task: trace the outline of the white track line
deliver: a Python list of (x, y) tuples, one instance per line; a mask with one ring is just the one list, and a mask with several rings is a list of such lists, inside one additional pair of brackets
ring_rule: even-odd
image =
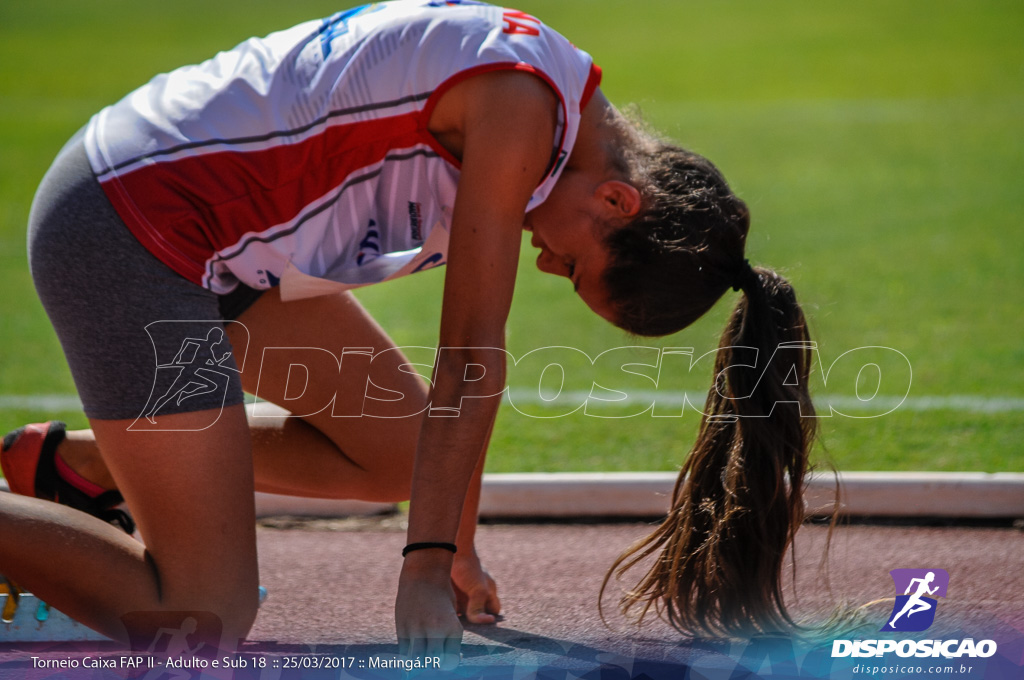
[[(918, 412), (944, 410), (978, 414), (1016, 413), (1024, 411), (1024, 397), (966, 395), (890, 397), (880, 395), (868, 401), (845, 395), (818, 395), (815, 400), (816, 407), (825, 414), (829, 404), (844, 412), (885, 413), (894, 409), (901, 411)], [(602, 409), (631, 407), (656, 403), (659, 409), (682, 408), (687, 402), (699, 408), (703, 405), (706, 395), (698, 392), (658, 391), (633, 391), (617, 401), (589, 399), (590, 393), (578, 391), (565, 392), (553, 400), (544, 400), (537, 391), (513, 387), (505, 399), (515, 404), (532, 407), (578, 405), (588, 401), (587, 409)], [(81, 403), (76, 395), (43, 394), (39, 395), (0, 395), (0, 411), (8, 411), (16, 409), (49, 412), (81, 411)]]
[(6, 411), (19, 409), (28, 410), (53, 412), (60, 411), (79, 411), (83, 408), (77, 395), (67, 395), (43, 394), (41, 395), (0, 395), (0, 411)]

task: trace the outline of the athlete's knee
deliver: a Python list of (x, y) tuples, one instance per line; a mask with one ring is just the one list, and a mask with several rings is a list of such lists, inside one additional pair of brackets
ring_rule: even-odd
[(198, 636), (213, 643), (213, 637), (220, 636), (226, 646), (231, 647), (247, 636), (255, 620), (259, 605), (258, 567), (254, 559), (240, 561), (230, 569), (223, 569), (214, 560), (195, 569), (160, 569), (156, 561), (150, 562), (158, 589), (156, 605), (152, 610), (136, 613), (137, 629), (131, 636), (133, 647), (139, 635), (157, 622), (174, 622), (176, 616), (183, 621), (188, 618), (201, 627)]
[(213, 645), (218, 638), (223, 648), (232, 648), (247, 636), (255, 621), (259, 605), (259, 592), (257, 586), (250, 588), (229, 588), (203, 598), (164, 598), (158, 611), (152, 612), (150, 618), (157, 621), (165, 620), (172, 623), (179, 619), (184, 623), (188, 619), (192, 619), (199, 628), (197, 634), (205, 641)]
[(204, 648), (207, 654), (217, 650), (234, 651), (247, 636), (255, 620), (255, 608), (250, 613), (248, 606), (228, 611), (200, 606), (191, 608), (173, 607), (129, 612), (121, 617), (128, 643), (133, 650), (155, 652), (173, 656)]

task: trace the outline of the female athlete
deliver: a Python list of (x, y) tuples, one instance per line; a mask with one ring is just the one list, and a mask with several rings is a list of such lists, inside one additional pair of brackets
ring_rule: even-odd
[[(481, 565), (473, 544), (481, 470), (500, 395), (504, 381), (503, 334), (513, 292), (522, 230), (530, 231), (541, 271), (566, 277), (593, 312), (631, 333), (653, 337), (675, 332), (697, 319), (731, 288), (744, 292), (726, 328), (698, 442), (686, 461), (668, 520), (624, 565), (660, 549), (661, 557), (624, 604), (664, 609), (677, 627), (700, 634), (774, 628), (788, 621), (779, 586), (783, 555), (801, 520), (801, 491), (810, 436), (805, 323), (790, 286), (771, 270), (751, 267), (743, 256), (749, 212), (709, 161), (636, 130), (603, 96), (592, 59), (531, 15), (480, 4), (412, 0), (371, 5), (242, 43), (208, 61), (159, 76), (96, 116), (62, 151), (40, 186), (30, 217), (29, 254), (34, 282), (67, 357), (92, 430), (66, 433), (59, 422), (28, 426), (5, 437), (1, 461), (14, 494), (0, 497), (0, 572), (95, 630), (146, 649), (156, 632), (192, 619), (212, 643), (229, 648), (248, 633), (258, 609), (253, 490), (381, 501), (411, 500), (408, 538), (395, 607), (400, 650), (412, 655), (457, 653), (462, 635), (457, 613), (474, 622), (490, 622), (501, 609), (494, 582)], [(285, 394), (286, 373), (254, 370), (269, 349), (283, 347), (324, 349), (346, 364), (345, 348), (372, 348), (372, 369), (400, 399), (373, 402), (375, 417), (343, 418), (323, 407), (337, 391), (338, 371), (310, 372), (305, 393), (288, 405), (303, 417), (246, 420), (242, 391)], [(429, 389), (402, 367), (408, 361), (347, 290), (434, 266), (446, 263), (438, 357)], [(102, 520), (131, 523), (113, 507), (124, 497), (144, 544)]]

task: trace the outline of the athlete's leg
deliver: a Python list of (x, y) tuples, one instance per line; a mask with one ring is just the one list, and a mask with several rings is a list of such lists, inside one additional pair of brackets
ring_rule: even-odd
[[(310, 370), (305, 391), (300, 398), (288, 402), (286, 406), (300, 413), (320, 411), (305, 417), (249, 418), (257, 490), (306, 496), (391, 501), (407, 499), (421, 415), (408, 416), (426, 407), (427, 389), (424, 379), (398, 367), (407, 361), (401, 352), (389, 351), (374, 361), (374, 376), (387, 376), (387, 388), (405, 395), (405, 400), (374, 403), (374, 414), (394, 417), (333, 417), (331, 407), (323, 408), (340, 389), (338, 372)], [(329, 351), (340, 359), (345, 348), (373, 348), (375, 353), (394, 348), (394, 343), (351, 294), (321, 297), (283, 304), (276, 289), (263, 294), (239, 319), (248, 332), (248, 340), (233, 323), (226, 327), (237, 353), (249, 344), (241, 381), (247, 391), (262, 395), (284, 395), (288, 376), (277, 363), (260, 372), (267, 348), (315, 348)], [(70, 432), (57, 453), (79, 474), (108, 489), (111, 481), (92, 436), (86, 431)]]
[(258, 581), (255, 540), (251, 454), (243, 407), (227, 407), (213, 426), (194, 432), (188, 430), (211, 421), (209, 411), (162, 416), (159, 422), (165, 431), (139, 432), (127, 430), (132, 421), (92, 421), (92, 427), (107, 466), (132, 509), (146, 546), (99, 520), (57, 504), (4, 494), (0, 503), (0, 571), (62, 611), (111, 637), (127, 641), (129, 632), (145, 638), (145, 630), (126, 630), (122, 617), (135, 611), (155, 615), (136, 617), (134, 626), (145, 626), (162, 612), (211, 612), (223, 625), (223, 643), (227, 648), (247, 633), (256, 613)]
[[(146, 547), (90, 516), (53, 503), (10, 497), (0, 498), (0, 572), (72, 615), (121, 640), (146, 625), (137, 618), (128, 630), (120, 618), (133, 612), (149, 612), (149, 621), (167, 611), (211, 612), (221, 619), (228, 638), (245, 634), (254, 616), (258, 598), (251, 449), (239, 381), (230, 381), (224, 396), (207, 395), (191, 401), (193, 413), (159, 414), (160, 431), (127, 430), (145, 410), (154, 388), (154, 370), (180, 351), (181, 339), (208, 333), (220, 323), (218, 299), (159, 263), (130, 233), (111, 206), (92, 173), (81, 140), (74, 141), (62, 152), (44, 179), (34, 201), (28, 230), (29, 260), (36, 289), (61, 342), (109, 475), (130, 503)], [(171, 328), (164, 336), (148, 331)], [(221, 412), (223, 403), (236, 405)]]
[[(389, 501), (408, 499), (416, 444), (427, 397), (426, 382), (409, 369), (399, 370), (408, 361), (388, 336), (350, 293), (283, 303), (276, 289), (263, 295), (240, 318), (250, 334), (250, 358), (241, 378), (246, 391), (264, 396), (284, 395), (288, 376), (281, 363), (261, 362), (265, 348), (302, 347), (322, 349), (341, 359), (345, 348), (371, 348), (378, 356), (373, 363), (374, 382), (405, 397), (391, 402), (374, 402), (373, 411), (377, 417), (335, 417), (330, 405), (333, 396), (359, 407), (366, 389), (365, 356), (342, 358), (341, 381), (337, 369), (333, 373), (310, 370), (308, 383), (301, 397), (287, 403), (296, 413), (314, 413), (300, 418), (250, 419), (258, 490), (314, 496)], [(345, 362), (360, 367), (350, 372)], [(229, 336), (237, 331), (229, 325)]]

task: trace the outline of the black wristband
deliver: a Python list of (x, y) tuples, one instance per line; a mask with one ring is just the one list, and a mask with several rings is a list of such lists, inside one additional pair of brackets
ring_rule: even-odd
[(427, 549), (442, 549), (447, 550), (453, 554), (457, 552), (457, 547), (454, 543), (436, 542), (420, 542), (408, 544), (403, 550), (402, 553), (403, 558), (411, 552)]

